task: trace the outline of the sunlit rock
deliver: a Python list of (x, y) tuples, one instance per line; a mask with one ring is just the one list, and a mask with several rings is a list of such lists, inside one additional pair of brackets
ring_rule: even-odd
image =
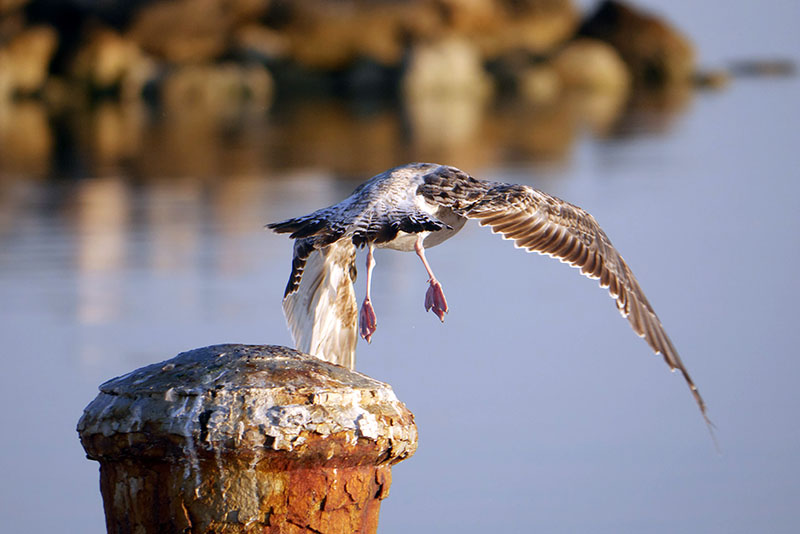
[(156, 67), (153, 61), (145, 55), (136, 43), (124, 37), (110, 28), (96, 27), (86, 35), (83, 44), (76, 54), (70, 69), (71, 77), (93, 91), (103, 91), (118, 90), (121, 98), (125, 100), (141, 96), (144, 85), (155, 76)]
[(539, 104), (544, 104), (551, 103), (558, 98), (562, 90), (564, 84), (557, 71), (550, 64), (542, 64), (527, 67), (521, 70), (518, 76), (517, 85), (517, 90), (524, 99), (532, 103)]
[(710, 69), (708, 70), (700, 70), (695, 73), (693, 77), (693, 82), (696, 87), (715, 90), (722, 89), (728, 86), (731, 80), (731, 73), (722, 69)]
[(412, 142), (420, 153), (430, 159), (452, 159), (456, 154), (464, 156), (465, 149), (477, 136), (487, 102), (493, 91), (492, 80), (484, 68), (477, 48), (468, 41), (455, 37), (428, 44), (414, 45), (402, 83), (404, 103), (411, 124)]
[(432, 32), (441, 27), (439, 15), (433, 3), (419, 0), (404, 2), (361, 2), (349, 0), (334, 2), (322, 0), (301, 0), (290, 4), (287, 10), (287, 21), (283, 30), (290, 43), (291, 56), (294, 61), (307, 68), (330, 70), (344, 70), (360, 57), (366, 57), (385, 65), (398, 65), (401, 61), (408, 41), (418, 35)]
[(614, 48), (607, 44), (598, 40), (584, 38), (573, 41), (557, 54), (552, 61), (552, 65), (566, 88), (593, 91), (627, 92), (630, 85), (630, 75), (626, 66)]
[[(20, 9), (21, 10), (10, 9), (4, 13), (0, 7), (0, 43), (5, 43), (9, 41), (14, 37), (18, 35), (24, 31), (26, 26), (26, 19), (24, 15), (24, 10)], [(2, 5), (1, 0), (0, 5)]]
[(235, 50), (244, 57), (250, 58), (254, 58), (261, 61), (284, 59), (288, 57), (290, 50), (290, 44), (289, 40), (283, 33), (267, 27), (257, 24), (246, 24), (236, 30), (233, 36), (233, 41)]
[(434, 95), (459, 95), (477, 98), (484, 98), (492, 92), (492, 80), (483, 67), (481, 56), (476, 47), (464, 39), (453, 37), (426, 44), (416, 44), (411, 51), (408, 66), (402, 80), (404, 94), (410, 98)]
[(0, 3), (0, 15), (4, 15), (8, 13), (11, 13), (21, 7), (30, 2), (30, 0), (2, 0)]
[[(454, 19), (469, 19), (472, 23), (465, 32), (479, 48), (486, 59), (517, 50), (521, 50), (538, 55), (550, 52), (573, 35), (579, 23), (580, 13), (571, 0), (488, 0), (484, 2), (473, 0), (469, 2), (450, 1), (445, 3), (452, 7)], [(466, 11), (470, 11), (472, 16), (467, 17)]]
[(227, 36), (231, 23), (231, 14), (226, 11), (222, 1), (218, 0), (179, 0), (175, 1), (164, 1), (145, 4), (138, 12), (133, 21), (127, 35), (144, 50), (158, 58), (175, 63), (209, 61), (222, 55), (227, 46)]
[(694, 48), (687, 38), (671, 25), (662, 19), (621, 2), (607, 0), (603, 2), (596, 10), (582, 25), (581, 34), (608, 42), (618, 51), (630, 70), (636, 81), (649, 84), (665, 84), (689, 82), (695, 70), (695, 55)]
[(0, 46), (0, 100), (6, 100), (17, 95), (26, 95), (35, 93), (41, 89), (48, 75), (49, 64), (57, 45), (58, 36), (55, 30), (47, 26), (36, 26), (28, 29), (15, 37), (11, 41)]

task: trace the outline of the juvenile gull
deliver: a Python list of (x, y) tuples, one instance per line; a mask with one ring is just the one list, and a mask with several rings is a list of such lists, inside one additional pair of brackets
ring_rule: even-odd
[[(600, 286), (608, 289), (622, 315), (657, 354), (661, 354), (671, 369), (682, 373), (706, 422), (710, 425), (703, 400), (662, 325), (630, 269), (593, 217), (581, 208), (530, 187), (476, 179), (454, 167), (428, 163), (412, 163), (385, 171), (362, 184), (346, 200), (308, 215), (266, 225), (277, 233), (290, 233), (295, 242), (291, 274), (284, 295), (283, 308), (298, 350), (353, 368), (358, 333), (369, 342), (378, 325), (370, 295), (371, 275), (375, 265), (373, 253), (375, 247), (416, 252), (429, 276), (424, 306), (443, 321), (448, 308), (444, 293), (425, 256), (425, 249), (436, 245), (456, 234), (469, 218), (514, 242), (516, 247), (551, 256), (580, 269), (582, 274), (600, 281)], [(358, 314), (354, 290), (356, 247), (367, 247), (366, 297)]]

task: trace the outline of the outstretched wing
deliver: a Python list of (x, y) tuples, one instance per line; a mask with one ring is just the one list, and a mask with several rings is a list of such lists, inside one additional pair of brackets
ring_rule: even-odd
[(634, 331), (647, 342), (655, 352), (661, 354), (672, 370), (678, 369), (685, 379), (707, 423), (711, 424), (707, 417), (705, 404), (676, 350), (630, 269), (593, 217), (586, 211), (562, 200), (527, 186), (477, 180), (454, 168), (443, 167), (428, 176), (418, 190), (429, 202), (449, 207), (457, 214), (472, 219), (513, 241), (518, 248), (551, 256), (580, 269), (583, 274), (594, 279), (599, 279), (601, 287), (607, 287), (621, 314), (628, 319)]
[(283, 301), (283, 310), (297, 349), (327, 361), (353, 369), (355, 362), (355, 350), (358, 338), (357, 319), (357, 307), (353, 283), (356, 277), (355, 257), (356, 250), (350, 239), (343, 239), (319, 249), (315, 248), (312, 237), (295, 241), (292, 270)]

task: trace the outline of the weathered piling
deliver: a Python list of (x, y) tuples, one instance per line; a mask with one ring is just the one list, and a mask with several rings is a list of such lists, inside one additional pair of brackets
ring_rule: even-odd
[(381, 500), (388, 495), (392, 465), (414, 454), (418, 437), (412, 414), (398, 401), (389, 385), (285, 347), (271, 346), (219, 345), (185, 352), (168, 361), (145, 367), (100, 385), (100, 394), (88, 405), (77, 426), (87, 457), (100, 462), (100, 481), (108, 533), (303, 533), (375, 533)]

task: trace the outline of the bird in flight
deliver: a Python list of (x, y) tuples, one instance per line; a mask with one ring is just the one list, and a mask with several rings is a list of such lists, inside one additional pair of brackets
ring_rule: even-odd
[[(583, 209), (531, 187), (477, 179), (454, 167), (428, 163), (412, 163), (388, 170), (363, 183), (346, 200), (307, 215), (266, 225), (276, 233), (288, 233), (295, 240), (291, 274), (284, 293), (283, 306), (289, 327), (299, 350), (353, 369), (358, 334), (369, 342), (377, 327), (377, 320), (370, 293), (375, 247), (416, 252), (429, 277), (424, 306), (442, 321), (449, 309), (442, 287), (425, 256), (425, 249), (436, 245), (453, 236), (471, 219), (514, 242), (516, 247), (551, 256), (580, 269), (581, 273), (599, 281), (601, 287), (607, 288), (621, 314), (657, 354), (661, 354), (670, 368), (681, 372), (707, 424), (711, 427), (704, 402), (676, 350), (630, 269), (593, 217)], [(366, 295), (359, 313), (354, 290), (356, 248), (367, 248), (366, 271)]]

